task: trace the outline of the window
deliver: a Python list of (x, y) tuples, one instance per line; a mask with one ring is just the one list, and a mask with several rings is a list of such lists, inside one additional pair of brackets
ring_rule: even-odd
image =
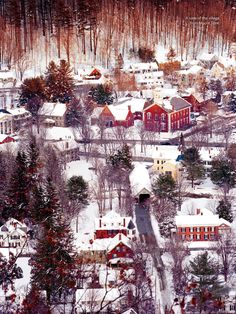
[(206, 227), (204, 229), (206, 233), (208, 231), (208, 227)]
[(200, 232), (200, 227), (197, 227), (197, 232)]
[(214, 232), (215, 230), (215, 228), (213, 227), (211, 227), (211, 231)]
[(112, 258), (117, 258), (117, 254), (112, 254)]
[(182, 235), (182, 240), (185, 240), (185, 235)]
[(206, 233), (204, 236), (204, 240), (208, 240), (208, 235)]
[(199, 240), (200, 240), (200, 234), (197, 234), (197, 235), (196, 239)]
[(190, 228), (190, 232), (191, 232), (195, 231), (193, 229), (195, 228), (191, 227)]
[(147, 115), (147, 119), (150, 120), (152, 115), (151, 112), (148, 112)]
[(161, 119), (164, 123), (165, 121), (165, 114), (163, 112), (161, 115)]
[(155, 116), (154, 120), (155, 118), (155, 121), (158, 121), (158, 114), (156, 112)]
[(116, 248), (117, 253), (118, 252), (120, 252), (120, 247), (118, 245)]
[(186, 232), (186, 228), (182, 228), (182, 232)]

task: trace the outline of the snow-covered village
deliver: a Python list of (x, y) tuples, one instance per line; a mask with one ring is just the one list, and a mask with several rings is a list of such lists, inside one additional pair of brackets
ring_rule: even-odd
[(236, 313), (236, 0), (99, 0), (1, 0), (0, 5), (0, 261), (0, 314), (107, 314), (195, 314)]

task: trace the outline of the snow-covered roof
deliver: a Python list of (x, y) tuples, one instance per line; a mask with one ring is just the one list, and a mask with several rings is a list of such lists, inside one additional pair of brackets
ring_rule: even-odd
[(214, 147), (204, 148), (204, 147), (199, 150), (200, 156), (203, 161), (210, 161), (214, 158), (218, 156), (220, 156), (218, 155), (224, 152), (224, 151), (225, 150), (219, 147)]
[(92, 303), (94, 307), (93, 310), (98, 310), (100, 306), (101, 301), (104, 297), (104, 303), (106, 303), (118, 299), (121, 293), (118, 288), (113, 287), (115, 288), (110, 289), (100, 288), (95, 288), (77, 289), (76, 292), (76, 303), (81, 305), (78, 310), (91, 310), (91, 306), (89, 306), (89, 302), (93, 302)]
[(17, 228), (27, 228), (27, 226), (23, 223), (13, 218), (9, 218), (5, 223), (4, 225), (10, 230), (15, 230), (15, 226)]
[(94, 108), (94, 109), (92, 113), (91, 118), (99, 118), (100, 115), (104, 108), (102, 107), (98, 107)]
[(218, 60), (218, 56), (214, 55), (216, 54), (208, 53), (202, 53), (198, 58), (199, 60), (204, 61), (216, 61)]
[(15, 76), (13, 72), (9, 71), (0, 71), (0, 80), (3, 79), (15, 79)]
[(137, 314), (137, 312), (131, 308), (131, 309), (128, 310), (124, 312), (121, 313), (123, 314)]
[(111, 210), (104, 216), (100, 218), (96, 218), (95, 221), (95, 230), (116, 230), (127, 229), (128, 225), (132, 219), (131, 217), (123, 217), (119, 214), (113, 210)]
[(74, 139), (70, 139), (68, 140), (64, 140), (53, 143), (52, 143), (54, 147), (58, 150), (63, 152), (64, 151), (70, 150), (76, 148), (80, 147), (79, 146), (79, 145)]
[(115, 237), (111, 238), (111, 240), (107, 249), (108, 251), (108, 252), (114, 249), (118, 244), (122, 243), (126, 246), (130, 248), (131, 248), (131, 242), (129, 238), (122, 233), (118, 233)]
[(195, 75), (202, 71), (204, 69), (200, 66), (198, 65), (194, 65), (192, 66), (187, 70), (187, 74), (195, 74)]
[(222, 218), (219, 218), (219, 215), (213, 213), (209, 210), (205, 208), (201, 209), (197, 209), (196, 212), (198, 211), (198, 213), (194, 215), (179, 215), (175, 217), (176, 226), (179, 227), (185, 227), (204, 226), (218, 226), (225, 225), (229, 227), (232, 225), (226, 220)]
[(171, 145), (165, 146), (167, 145), (157, 145), (153, 151), (152, 156), (153, 159), (161, 159), (171, 161), (175, 161), (180, 154), (180, 152), (178, 148), (178, 146)]
[(151, 193), (152, 187), (151, 188), (151, 183), (148, 171), (145, 166), (141, 163), (136, 163), (134, 168), (130, 174), (129, 178), (132, 192), (133, 196), (137, 196), (143, 192), (145, 190), (148, 192), (146, 193)]
[(144, 63), (145, 62), (141, 62), (137, 63), (129, 63), (128, 65), (128, 63), (123, 66), (123, 70), (128, 71), (132, 70), (133, 71), (139, 71), (144, 70), (142, 71), (154, 70), (158, 70), (158, 66), (156, 62)]
[(109, 105), (108, 107), (115, 119), (115, 120), (119, 121), (123, 121), (126, 120), (127, 114), (128, 116), (128, 110), (129, 112), (128, 106), (124, 105), (118, 105), (118, 106), (111, 104), (113, 105)]
[(236, 62), (235, 58), (227, 58), (221, 57), (220, 56), (219, 61), (226, 69), (232, 67), (236, 67)]
[(22, 115), (27, 114), (27, 115), (31, 115), (31, 113), (24, 108), (23, 107), (19, 108), (7, 109), (8, 112), (14, 116)]
[(42, 107), (39, 110), (39, 115), (50, 116), (54, 117), (55, 116), (62, 117), (65, 113), (67, 109), (67, 105), (66, 104), (57, 102), (58, 103), (44, 103)]
[(0, 142), (3, 142), (6, 138), (11, 137), (9, 135), (5, 134), (0, 134)]
[(115, 107), (119, 106), (121, 108), (128, 108), (129, 105), (132, 113), (138, 112), (142, 112), (145, 104), (146, 103), (146, 99), (140, 98), (128, 97), (118, 98), (117, 102), (114, 103)]

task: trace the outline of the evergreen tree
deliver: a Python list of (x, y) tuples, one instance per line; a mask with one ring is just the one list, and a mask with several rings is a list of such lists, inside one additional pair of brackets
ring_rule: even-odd
[(129, 146), (127, 145), (123, 145), (122, 149), (117, 151), (117, 152), (109, 156), (108, 161), (114, 168), (121, 168), (128, 169), (132, 170), (132, 157)]
[(219, 218), (222, 218), (230, 222), (231, 224), (233, 221), (233, 217), (231, 209), (231, 204), (228, 202), (224, 200), (220, 200), (219, 204), (216, 209), (216, 212), (219, 216)]
[(46, 290), (47, 302), (49, 304), (61, 302), (62, 298), (66, 298), (69, 293), (75, 286), (76, 281), (75, 277), (76, 273), (76, 267), (75, 256), (72, 243), (73, 243), (73, 239), (68, 222), (67, 224), (62, 215), (62, 210), (56, 194), (56, 191), (51, 181), (49, 179), (46, 186), (48, 201), (48, 216), (46, 220), (42, 222), (43, 234), (37, 243), (36, 252), (32, 258), (31, 285), (38, 290)]
[(78, 127), (82, 125), (83, 119), (84, 113), (85, 115), (84, 109), (81, 103), (78, 99), (74, 98), (73, 98), (68, 105), (66, 115), (66, 123), (68, 127)]
[(185, 150), (183, 156), (183, 164), (186, 169), (188, 175), (188, 179), (192, 180), (191, 181), (192, 186), (193, 188), (194, 181), (203, 177), (204, 173), (204, 168), (198, 151), (196, 147), (192, 147)]
[(200, 254), (195, 257), (190, 263), (190, 267), (189, 271), (193, 276), (192, 281), (196, 283), (196, 288), (193, 289), (193, 293), (197, 300), (197, 304), (199, 308), (200, 313), (204, 306), (207, 307), (209, 301), (215, 298), (215, 297), (219, 297), (221, 292), (222, 292), (222, 288), (218, 279), (218, 266), (214, 259), (209, 256), (207, 251)]
[(86, 205), (87, 204), (88, 192), (88, 185), (85, 181), (82, 176), (72, 176), (67, 182), (67, 194), (70, 200), (77, 201), (82, 205)]
[(96, 87), (91, 89), (89, 93), (90, 97), (96, 102), (100, 105), (108, 105), (113, 103), (114, 98), (112, 94), (112, 92), (109, 86), (107, 85), (103, 85), (101, 84)]
[(171, 235), (171, 230), (175, 228), (174, 218), (176, 214), (177, 192), (176, 187), (177, 189), (176, 183), (172, 176), (168, 174), (160, 175), (153, 185), (153, 191), (155, 196), (153, 200), (153, 207), (155, 210), (155, 214), (159, 224), (161, 236), (168, 237)]
[(13, 217), (16, 219), (20, 220), (27, 217), (27, 207), (29, 203), (29, 196), (28, 198), (29, 191), (28, 187), (29, 187), (27, 158), (24, 152), (19, 151), (16, 158), (13, 171), (11, 178), (9, 187), (6, 193), (5, 203), (2, 215), (3, 215), (4, 219), (8, 219), (9, 217)]
[(161, 199), (168, 199), (172, 201), (174, 204), (176, 201), (176, 183), (172, 176), (168, 174), (163, 174), (158, 177), (158, 179), (154, 182), (153, 187), (153, 191), (156, 197), (160, 198)]
[(60, 60), (60, 64), (58, 67), (53, 60), (50, 62), (45, 75), (45, 86), (46, 96), (48, 101), (54, 101), (67, 102), (72, 98), (73, 94), (73, 85), (72, 70), (70, 67), (69, 63), (64, 60)]
[(212, 182), (222, 188), (224, 193), (224, 199), (226, 200), (227, 195), (229, 192), (229, 190), (235, 186), (236, 179), (236, 175), (234, 167), (232, 161), (226, 157), (219, 157), (221, 158), (217, 158), (212, 161), (212, 168), (210, 174), (210, 175)]

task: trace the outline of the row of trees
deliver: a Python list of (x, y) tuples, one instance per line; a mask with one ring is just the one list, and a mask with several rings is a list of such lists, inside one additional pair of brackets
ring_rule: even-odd
[[(43, 48), (47, 60), (56, 57), (65, 57), (73, 63), (79, 63), (84, 54), (95, 61), (101, 61), (105, 64), (110, 64), (114, 48), (117, 52), (124, 51), (128, 52), (130, 48), (134, 51), (142, 50), (142, 55), (150, 57), (142, 47), (147, 47), (152, 50), (155, 43), (164, 43), (170, 47), (175, 36), (178, 53), (183, 58), (191, 53), (190, 49), (191, 45), (193, 57), (197, 55), (201, 46), (192, 45), (193, 42), (200, 42), (203, 46), (214, 47), (216, 43), (223, 49), (233, 38), (232, 30), (235, 13), (230, 5), (225, 5), (225, 1), (214, 2), (210, 0), (199, 3), (195, 1), (193, 5), (183, 1), (165, 0), (158, 1), (150, 0), (144, 5), (142, 1), (125, 1), (115, 4), (109, 0), (104, 0), (98, 3), (94, 0), (90, 1), (86, 0), (80, 1), (69, 0), (65, 2), (59, 0), (55, 1), (42, 1), (36, 0), (32, 2), (27, 0), (21, 1), (12, 0), (0, 3), (1, 25), (0, 64), (7, 63), (11, 66), (26, 53), (30, 59), (36, 58), (41, 61), (41, 52)], [(224, 12), (216, 22), (211, 18), (217, 16), (218, 12)], [(145, 25), (149, 25), (150, 33)], [(54, 47), (56, 47), (56, 56), (55, 55)], [(204, 11), (204, 21), (202, 19)]]

